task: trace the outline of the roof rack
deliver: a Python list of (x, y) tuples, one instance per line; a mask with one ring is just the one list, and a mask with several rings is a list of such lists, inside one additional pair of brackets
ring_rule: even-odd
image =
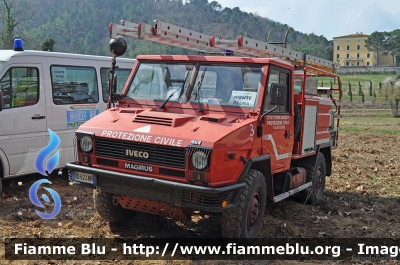
[(213, 54), (220, 54), (227, 50), (232, 51), (240, 55), (262, 58), (280, 57), (290, 61), (299, 68), (301, 68), (307, 65), (319, 68), (325, 71), (334, 72), (339, 68), (339, 64), (331, 61), (272, 44), (256, 40), (242, 36), (238, 36), (237, 40), (227, 40), (197, 32), (168, 23), (155, 20), (154, 26), (141, 22), (137, 24), (121, 20), (121, 24), (110, 23), (110, 37), (115, 38), (118, 34), (137, 38), (141, 40), (146, 40), (192, 50), (199, 52)]

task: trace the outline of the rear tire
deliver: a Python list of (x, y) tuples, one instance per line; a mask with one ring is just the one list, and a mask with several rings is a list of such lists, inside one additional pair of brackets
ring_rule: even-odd
[(307, 182), (312, 182), (312, 186), (309, 188), (300, 192), (299, 194), (301, 199), (307, 203), (311, 204), (316, 202), (322, 200), (324, 196), (326, 177), (326, 164), (324, 156), (322, 153), (318, 153), (315, 167), (306, 167), (307, 173)]
[(262, 226), (266, 203), (266, 187), (265, 178), (261, 172), (251, 169), (248, 173), (245, 179), (246, 185), (243, 190), (235, 207), (229, 210), (222, 212), (222, 220), (221, 225), (222, 233), (222, 237), (227, 238), (256, 238)]
[(135, 212), (134, 211), (125, 209), (119, 205), (114, 205), (112, 196), (113, 194), (100, 190), (94, 190), (93, 196), (95, 208), (101, 217), (106, 221), (112, 223), (120, 223), (126, 221), (130, 219), (134, 216)]

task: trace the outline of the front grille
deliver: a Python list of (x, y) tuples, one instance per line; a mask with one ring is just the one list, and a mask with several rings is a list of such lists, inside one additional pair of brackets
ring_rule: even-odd
[(97, 163), (100, 164), (108, 166), (118, 167), (118, 161), (112, 160), (107, 159), (97, 158)]
[(123, 160), (139, 162), (149, 164), (184, 169), (185, 167), (185, 148), (166, 146), (125, 141), (121, 140), (97, 137), (95, 140), (96, 152), (96, 156), (106, 157)]

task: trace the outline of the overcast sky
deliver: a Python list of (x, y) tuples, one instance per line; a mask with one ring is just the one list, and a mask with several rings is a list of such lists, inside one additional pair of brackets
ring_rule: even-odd
[(297, 31), (308, 34), (313, 33), (319, 36), (322, 35), (331, 40), (335, 37), (362, 32), (369, 35), (375, 31), (391, 31), (396, 29), (400, 29), (400, 0), (298, 0), (215, 0), (224, 7), (239, 7), (241, 11), (256, 13), (259, 15), (292, 27)]

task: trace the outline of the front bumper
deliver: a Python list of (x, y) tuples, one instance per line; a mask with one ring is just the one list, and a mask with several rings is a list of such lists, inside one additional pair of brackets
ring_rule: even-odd
[[(221, 212), (234, 207), (239, 197), (242, 190), (246, 184), (243, 182), (227, 186), (214, 188), (194, 185), (139, 176), (138, 175), (128, 174), (84, 166), (72, 163), (68, 163), (66, 166), (69, 171), (87, 173), (96, 175), (97, 185), (89, 185), (94, 187), (96, 186), (105, 191), (119, 195), (123, 195), (162, 202), (175, 206), (186, 207), (213, 212)], [(226, 208), (221, 206), (225, 200), (227, 203)]]

